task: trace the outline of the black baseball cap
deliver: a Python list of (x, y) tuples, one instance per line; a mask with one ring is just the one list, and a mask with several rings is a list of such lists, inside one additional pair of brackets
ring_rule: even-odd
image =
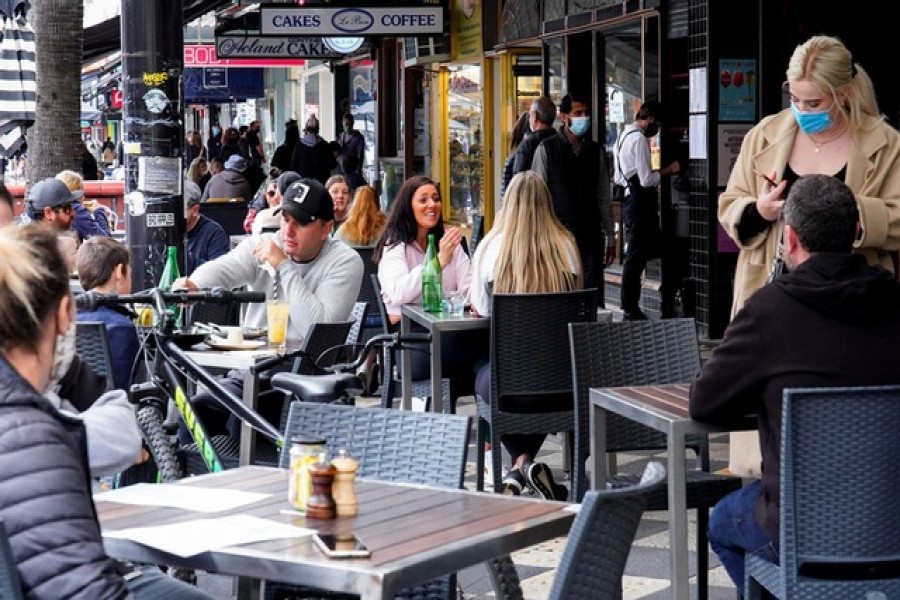
[(329, 221), (334, 220), (333, 203), (330, 195), (326, 189), (319, 181), (312, 179), (302, 179), (289, 185), (284, 195), (283, 203), (274, 212), (283, 211), (291, 216), (301, 224), (308, 224), (316, 220)]
[(34, 185), (31, 189), (28, 195), (28, 201), (32, 209), (37, 213), (42, 212), (44, 208), (49, 207), (54, 208), (68, 204), (80, 199), (83, 197), (83, 191), (71, 192), (64, 182), (55, 178), (47, 178)]

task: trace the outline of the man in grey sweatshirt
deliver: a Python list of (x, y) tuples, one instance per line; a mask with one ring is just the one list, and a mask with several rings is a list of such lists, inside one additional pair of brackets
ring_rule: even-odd
[[(321, 322), (341, 321), (348, 319), (359, 292), (363, 274), (363, 262), (357, 253), (344, 243), (331, 238), (334, 214), (332, 200), (324, 186), (315, 180), (302, 179), (291, 184), (283, 196), (281, 230), (277, 233), (267, 233), (247, 238), (229, 253), (200, 266), (187, 278), (176, 281), (173, 287), (191, 289), (218, 287), (232, 288), (245, 285), (252, 291), (264, 291), (268, 300), (276, 297), (288, 301), (290, 314), (286, 339), (302, 341), (311, 325)], [(232, 418), (226, 428), (228, 416), (219, 404), (204, 392), (193, 399), (208, 435), (239, 432), (239, 422)], [(266, 304), (252, 302), (247, 308), (243, 325), (249, 327), (266, 327)], [(278, 423), (281, 406), (273, 407), (271, 402), (260, 402), (260, 412), (274, 423)], [(243, 373), (231, 372), (224, 383), (240, 396), (242, 392)], [(184, 429), (178, 433), (183, 441), (189, 441), (188, 432)]]

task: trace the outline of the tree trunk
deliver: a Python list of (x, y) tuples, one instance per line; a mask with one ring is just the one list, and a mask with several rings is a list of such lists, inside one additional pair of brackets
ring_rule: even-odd
[(81, 173), (80, 97), (83, 44), (83, 3), (79, 0), (32, 0), (33, 7), (28, 15), (35, 31), (36, 75), (37, 96), (35, 122), (28, 134), (28, 180), (32, 185), (67, 168)]

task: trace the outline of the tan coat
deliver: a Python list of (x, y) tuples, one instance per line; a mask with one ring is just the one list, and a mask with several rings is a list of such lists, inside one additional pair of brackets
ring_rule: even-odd
[[(745, 243), (738, 238), (737, 227), (747, 206), (755, 202), (760, 194), (763, 180), (756, 172), (767, 174), (778, 172), (776, 180), (780, 181), (790, 155), (797, 127), (793, 114), (787, 109), (764, 119), (747, 134), (725, 191), (719, 198), (718, 220), (740, 248), (735, 274), (732, 318), (739, 311), (749, 296), (765, 284), (782, 235), (783, 224), (780, 220)], [(900, 134), (883, 120), (868, 118), (855, 134), (846, 170), (845, 182), (856, 195), (863, 235), (854, 244), (856, 251), (864, 254), (870, 264), (880, 264), (889, 269), (893, 268), (888, 252), (900, 249)], [(761, 475), (761, 461), (758, 436), (755, 432), (731, 433), (729, 470), (736, 475), (747, 477)]]
[[(726, 189), (719, 198), (718, 219), (729, 235), (740, 247), (734, 283), (733, 317), (752, 293), (764, 285), (781, 236), (782, 227), (780, 221), (743, 244), (738, 238), (737, 227), (747, 206), (757, 200), (763, 180), (754, 171), (769, 174), (776, 171), (780, 180), (788, 160), (797, 128), (796, 121), (788, 109), (763, 120), (746, 135)], [(856, 194), (862, 225), (862, 236), (855, 244), (855, 248), (866, 256), (870, 264), (881, 264), (892, 271), (892, 264), (887, 252), (900, 249), (900, 134), (884, 121), (870, 117), (856, 134), (847, 165), (845, 182)]]

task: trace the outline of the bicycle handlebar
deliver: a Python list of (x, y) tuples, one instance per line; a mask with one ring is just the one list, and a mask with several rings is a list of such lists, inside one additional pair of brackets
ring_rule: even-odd
[(155, 289), (142, 293), (122, 295), (114, 293), (106, 294), (92, 291), (81, 294), (75, 297), (76, 307), (81, 311), (93, 311), (102, 306), (112, 306), (128, 304), (155, 304), (159, 294), (164, 304), (187, 304), (201, 302), (217, 304), (223, 304), (253, 302), (264, 302), (266, 297), (264, 292), (233, 291), (217, 287), (206, 290), (193, 291), (183, 290), (165, 292)]
[[(362, 350), (355, 360), (349, 363), (339, 363), (323, 369), (335, 373), (353, 371), (361, 366), (374, 347), (379, 346), (387, 346), (400, 347), (404, 344), (427, 343), (431, 342), (431, 335), (427, 333), (398, 333), (377, 334), (367, 341)], [(251, 369), (256, 373), (262, 372), (277, 365), (286, 360), (308, 356), (304, 349), (291, 352), (257, 362)]]

